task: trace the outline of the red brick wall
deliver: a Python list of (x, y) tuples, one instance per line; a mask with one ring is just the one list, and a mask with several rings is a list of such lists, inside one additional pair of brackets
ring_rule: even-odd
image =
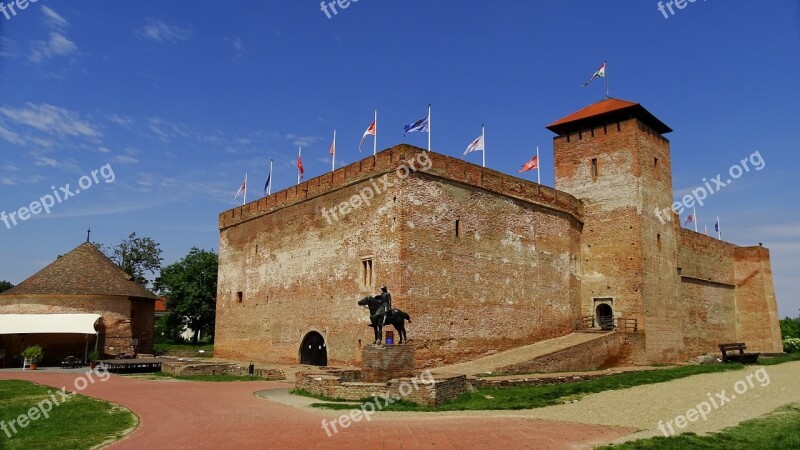
[[(409, 312), (414, 322), (408, 326), (409, 336), (418, 347), (417, 364), (423, 366), (460, 360), (570, 332), (576, 316), (577, 258), (581, 211), (579, 201), (566, 194), (436, 153), (424, 153), (431, 167), (400, 181), (395, 170), (406, 161), (426, 162), (421, 149), (400, 145), (332, 173), (220, 215), (220, 258), (215, 355), (226, 358), (297, 363), (300, 342), (308, 331), (319, 331), (326, 339), (329, 364), (357, 364), (360, 359), (360, 346), (372, 341), (372, 330), (366, 326), (368, 313), (354, 304), (359, 298), (376, 293), (381, 282), (391, 289), (395, 306)], [(370, 179), (378, 179), (388, 173), (395, 185), (340, 220), (327, 221), (321, 214), (373, 184)], [(373, 256), (375, 278), (370, 288), (359, 285), (361, 258)], [(455, 237), (455, 220), (461, 220), (462, 237)], [(237, 292), (243, 292), (243, 302), (238, 304)], [(482, 188), (469, 188), (467, 182)]]
[(681, 229), (679, 262), (682, 278), (681, 295), (685, 340), (691, 355), (719, 352), (718, 344), (725, 342), (745, 342), (752, 351), (767, 352), (782, 352), (777, 311), (768, 250), (761, 247), (741, 247), (686, 229)]
[(779, 320), (768, 249), (761, 247), (738, 247), (735, 252), (736, 294), (736, 320), (737, 341), (746, 343), (749, 351), (762, 352), (782, 352), (782, 347)]

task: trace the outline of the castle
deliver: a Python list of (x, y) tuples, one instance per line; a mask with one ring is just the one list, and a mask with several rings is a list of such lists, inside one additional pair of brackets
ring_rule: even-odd
[[(640, 363), (674, 362), (718, 349), (721, 342), (745, 342), (750, 350), (770, 353), (782, 351), (768, 249), (761, 247), (741, 247), (679, 227), (679, 220), (663, 221), (654, 212), (672, 206), (672, 183), (669, 141), (663, 136), (672, 130), (639, 104), (609, 97), (548, 125), (554, 136), (555, 189), (416, 147), (400, 145), (246, 205), (222, 213), (219, 218), (220, 244), (215, 356), (235, 359), (286, 363), (355, 364), (372, 337), (367, 312), (355, 305), (359, 299), (376, 293), (381, 284), (389, 285), (395, 306), (412, 315), (409, 336), (417, 347), (417, 365), (427, 367), (462, 361), (571, 333), (580, 325), (636, 332), (631, 360)], [(335, 221), (322, 212), (338, 211)]]

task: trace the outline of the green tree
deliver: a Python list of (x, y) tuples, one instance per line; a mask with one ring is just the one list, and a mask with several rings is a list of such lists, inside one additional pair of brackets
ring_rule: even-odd
[(0, 282), (0, 293), (4, 292), (14, 287), (14, 285), (7, 281), (3, 280), (1, 281)]
[(199, 331), (209, 336), (213, 336), (216, 307), (218, 256), (212, 251), (208, 251), (192, 248), (188, 254), (181, 260), (162, 269), (160, 275), (155, 281), (154, 285), (161, 295), (167, 297), (166, 306), (170, 313), (170, 318), (195, 331), (191, 341), (197, 344)]
[(787, 317), (780, 321), (781, 334), (783, 339), (792, 338), (800, 338), (800, 316), (794, 319)]
[(150, 286), (150, 282), (147, 276), (154, 277), (160, 271), (162, 259), (161, 257), (162, 251), (159, 247), (159, 244), (149, 237), (138, 237), (134, 231), (129, 237), (116, 246), (105, 246), (100, 243), (94, 243), (94, 245), (108, 256), (113, 261), (138, 284), (146, 288)]

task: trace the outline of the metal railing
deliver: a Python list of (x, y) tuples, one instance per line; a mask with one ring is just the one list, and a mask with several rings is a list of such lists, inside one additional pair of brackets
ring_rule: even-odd
[(576, 322), (576, 330), (597, 329), (608, 331), (638, 332), (638, 320), (634, 318), (614, 317), (615, 318), (605, 317), (598, 319), (594, 316), (581, 316)]

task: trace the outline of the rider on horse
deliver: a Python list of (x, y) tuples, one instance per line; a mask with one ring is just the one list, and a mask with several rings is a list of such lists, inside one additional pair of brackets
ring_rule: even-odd
[(388, 317), (392, 310), (391, 295), (388, 291), (388, 287), (384, 284), (381, 288), (381, 292), (377, 297), (380, 301), (381, 306), (377, 311), (374, 316), (375, 318), (382, 316), (382, 324), (385, 325)]

